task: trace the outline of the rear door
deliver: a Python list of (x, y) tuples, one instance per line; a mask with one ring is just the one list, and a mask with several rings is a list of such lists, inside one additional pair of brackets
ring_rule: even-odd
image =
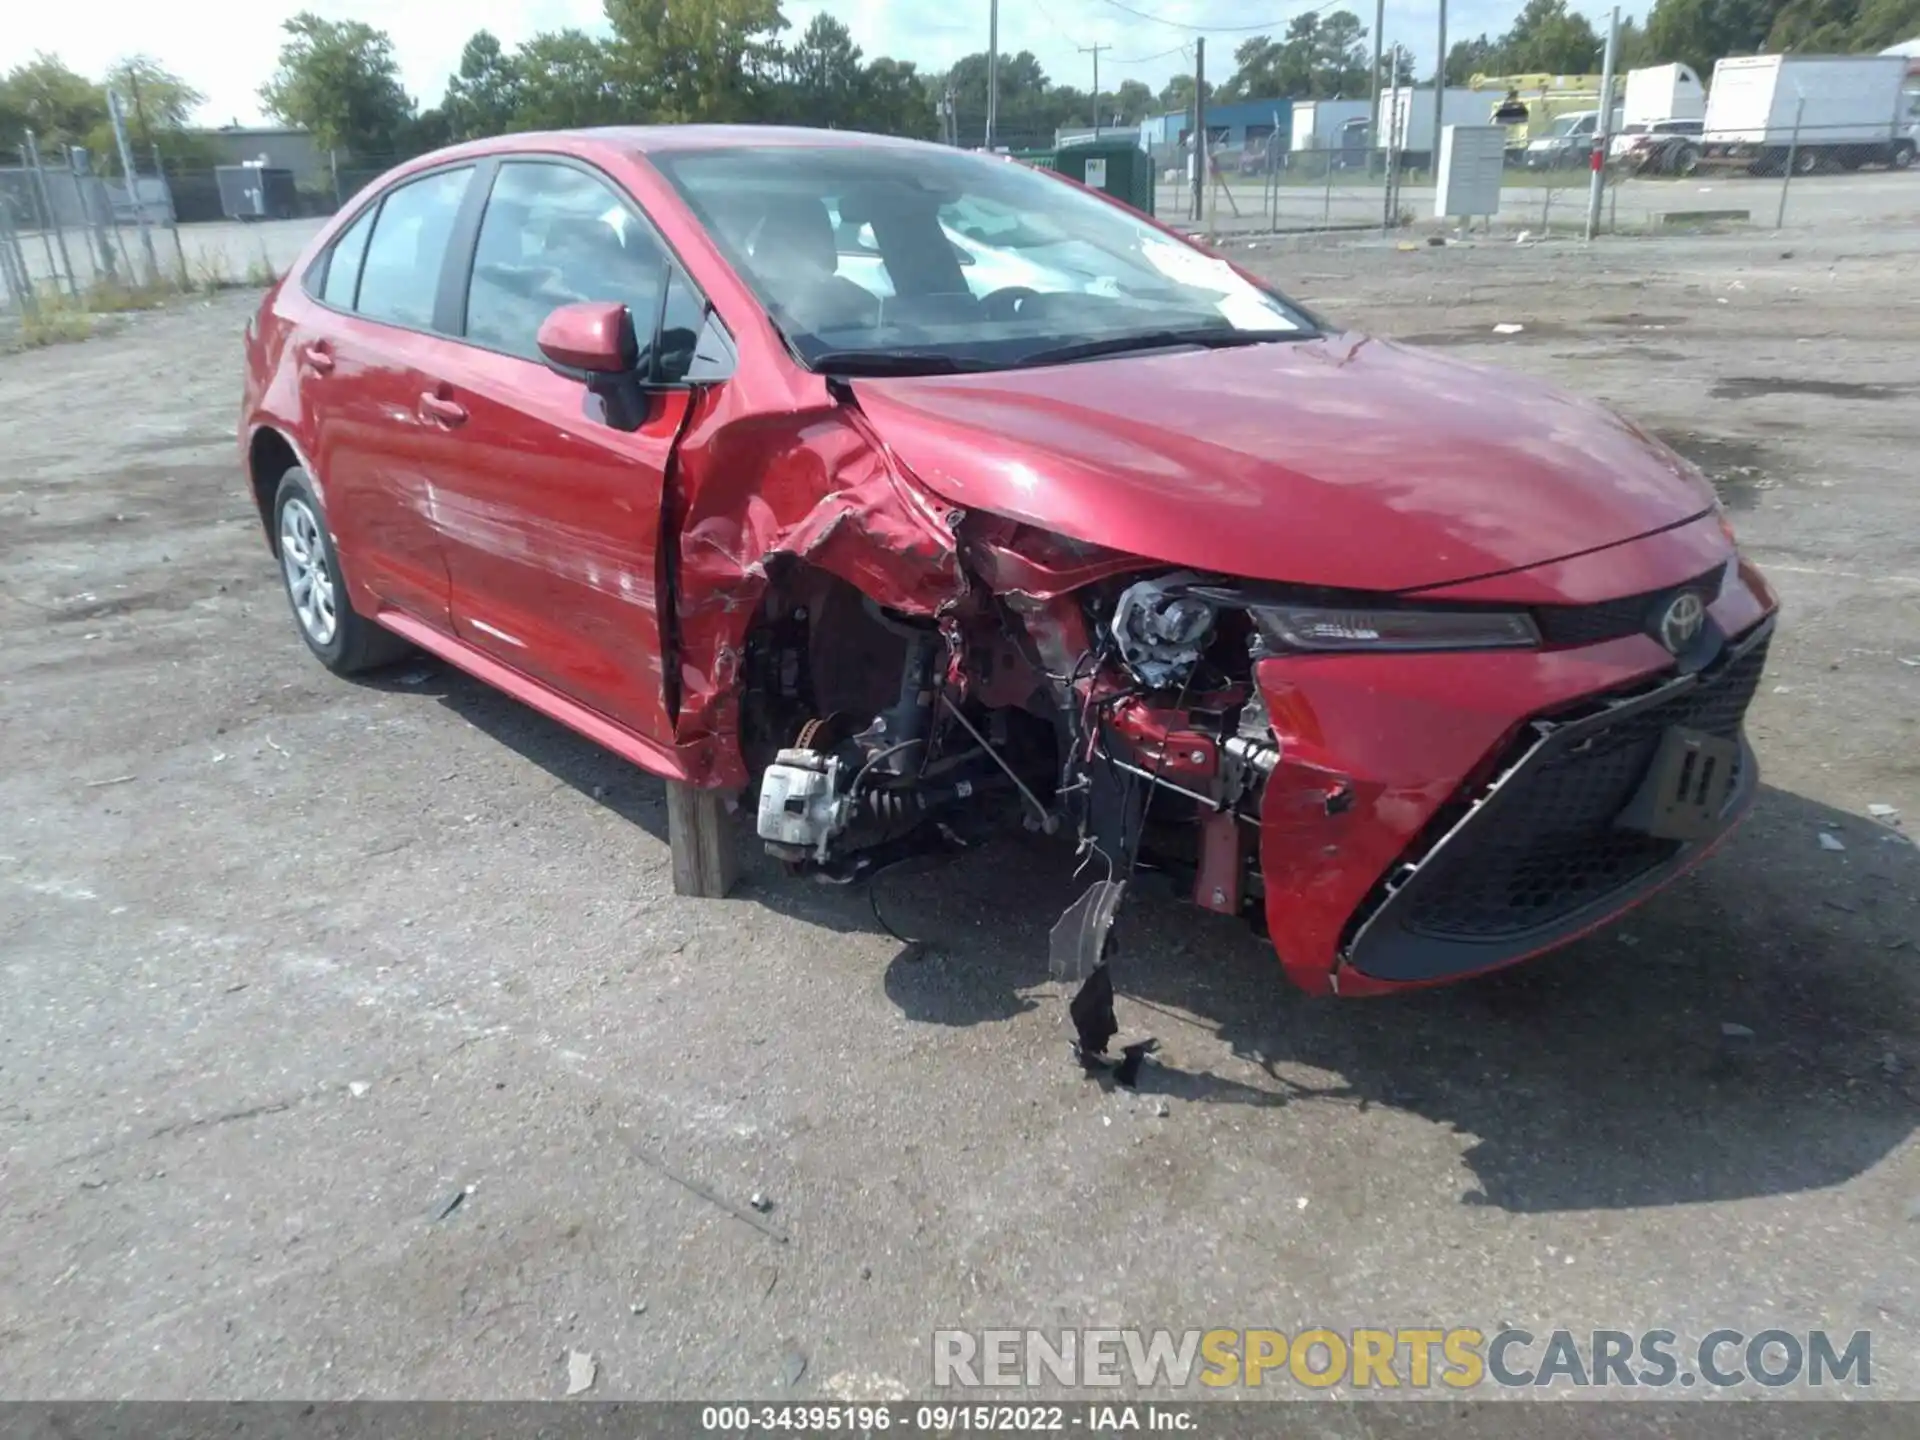
[(481, 216), (464, 296), (464, 338), (432, 376), (446, 426), (458, 428), (458, 455), (436, 472), (436, 514), (446, 547), (455, 631), (463, 641), (646, 738), (674, 743), (663, 663), (663, 495), (670, 458), (692, 397), (686, 389), (653, 392), (643, 424), (627, 433), (607, 425), (583, 383), (549, 370), (536, 347), (538, 326), (558, 305), (587, 300), (624, 302), (650, 357), (665, 308), (668, 328), (683, 332), (705, 308), (635, 204), (602, 171), (562, 157), (524, 156), (501, 161)]
[(450, 435), (421, 408), (441, 351), (451, 343), (436, 322), (452, 236), (477, 171), (470, 163), (410, 178), (384, 193), (341, 234), (317, 273), (308, 277), (307, 294), (316, 304), (292, 342), (299, 347), (303, 407), (314, 419), (313, 463), (356, 606), (366, 612), (390, 607), (449, 629), (448, 572), (437, 524), (434, 473), (449, 462)]

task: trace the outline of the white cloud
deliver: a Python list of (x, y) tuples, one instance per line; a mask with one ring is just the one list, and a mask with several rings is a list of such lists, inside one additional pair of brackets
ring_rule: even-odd
[[(389, 31), (408, 87), (423, 106), (438, 102), (468, 34), (486, 27), (510, 46), (542, 30), (573, 26), (603, 29), (600, 0), (385, 0), (183, 0), (93, 0), (82, 23), (59, 6), (20, 2), (0, 29), (0, 69), (11, 68), (40, 51), (56, 53), (76, 70), (97, 75), (121, 55), (149, 53), (209, 96), (202, 117), (210, 123), (260, 120), (257, 89), (274, 68), (284, 18), (305, 7), (332, 19), (358, 18)], [(1002, 52), (1033, 51), (1051, 78), (1085, 89), (1091, 82), (1091, 59), (1076, 47), (1097, 43), (1114, 47), (1101, 55), (1102, 88), (1136, 77), (1158, 90), (1172, 73), (1192, 67), (1178, 49), (1191, 43), (1194, 31), (1128, 14), (1105, 0), (1005, 0), (999, 17)], [(789, 0), (784, 9), (796, 32), (822, 9), (844, 21), (869, 57), (891, 55), (936, 73), (964, 55), (986, 49), (989, 0)], [(1124, 0), (1132, 7), (1184, 25), (1230, 27), (1208, 35), (1208, 75), (1219, 80), (1232, 72), (1232, 52), (1248, 25), (1272, 19), (1275, 35), (1304, 7), (1299, 0)], [(1432, 67), (1437, 11), (1435, 0), (1393, 0), (1387, 6), (1386, 37), (1410, 45), (1423, 69)], [(1449, 5), (1449, 39), (1505, 30), (1521, 0), (1457, 0)], [(1356, 0), (1352, 7), (1372, 27), (1372, 0)], [(1599, 24), (1606, 12), (1581, 4)]]

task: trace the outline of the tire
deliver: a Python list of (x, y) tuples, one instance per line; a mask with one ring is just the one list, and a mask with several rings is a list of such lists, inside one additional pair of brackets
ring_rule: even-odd
[(391, 664), (410, 653), (410, 647), (398, 637), (354, 611), (323, 508), (309, 476), (297, 466), (284, 473), (276, 490), (272, 512), (274, 549), (296, 627), (311, 653), (331, 672), (347, 677)]
[(1916, 146), (1912, 140), (1901, 140), (1895, 144), (1888, 163), (1893, 170), (1908, 170), (1914, 163), (1916, 156)]
[(1698, 148), (1689, 144), (1682, 144), (1676, 148), (1670, 157), (1666, 167), (1671, 174), (1684, 178), (1693, 176), (1699, 168), (1700, 156)]
[(1808, 176), (1817, 173), (1822, 167), (1823, 158), (1819, 151), (1808, 149), (1797, 149), (1793, 155), (1793, 171), (1796, 176)]

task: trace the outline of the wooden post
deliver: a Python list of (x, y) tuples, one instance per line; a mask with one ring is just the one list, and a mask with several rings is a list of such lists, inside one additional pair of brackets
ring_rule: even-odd
[(667, 781), (669, 838), (675, 894), (705, 898), (724, 898), (738, 879), (738, 858), (734, 819), (721, 790), (693, 786), (682, 782)]

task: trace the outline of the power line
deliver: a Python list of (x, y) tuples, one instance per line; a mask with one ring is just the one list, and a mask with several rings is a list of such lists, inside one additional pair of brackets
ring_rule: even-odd
[(1149, 63), (1167, 58), (1176, 54), (1185, 55), (1190, 53), (1191, 47), (1182, 43), (1164, 51), (1142, 57), (1108, 60), (1109, 66), (1128, 66)]
[[(1246, 34), (1277, 29), (1287, 21), (1298, 16), (1288, 16), (1258, 24), (1241, 26), (1203, 26), (1167, 19), (1133, 7), (1120, 0), (1101, 0), (1101, 2), (1143, 20), (1200, 34)], [(1308, 11), (1299, 13), (1316, 13), (1321, 9), (1331, 8), (1327, 3)]]

